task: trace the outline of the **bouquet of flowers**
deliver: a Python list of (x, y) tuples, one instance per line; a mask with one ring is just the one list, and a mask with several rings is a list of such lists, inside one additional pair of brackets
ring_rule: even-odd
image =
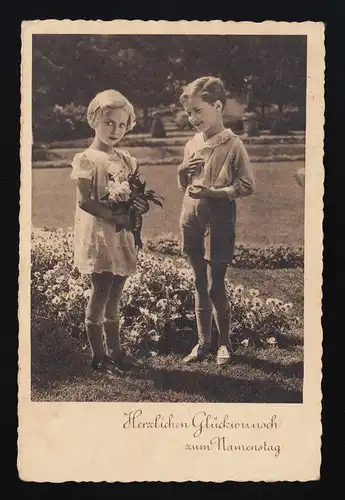
[[(135, 243), (138, 249), (142, 249), (142, 245), (141, 233), (143, 221), (142, 215), (136, 209), (133, 203), (137, 197), (145, 201), (153, 203), (163, 208), (162, 202), (164, 198), (157, 196), (153, 190), (146, 190), (146, 182), (140, 179), (139, 165), (134, 172), (125, 180), (120, 179), (116, 176), (110, 173), (108, 175), (107, 194), (101, 199), (112, 211), (116, 215), (121, 215), (128, 214), (130, 227), (135, 239)], [(125, 227), (117, 223), (116, 229), (117, 233)]]

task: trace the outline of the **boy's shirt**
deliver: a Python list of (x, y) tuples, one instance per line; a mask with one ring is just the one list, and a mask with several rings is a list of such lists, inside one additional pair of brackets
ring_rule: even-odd
[[(205, 141), (202, 133), (198, 133), (186, 143), (184, 157), (185, 161), (193, 156), (202, 156), (205, 161), (205, 165), (201, 174), (198, 178), (198, 181), (209, 187), (222, 188), (226, 188), (226, 192), (230, 200), (234, 199), (241, 196), (248, 196), (254, 191), (254, 177), (247, 152), (240, 138), (233, 133), (230, 129), (225, 129), (206, 141)], [(179, 181), (180, 189), (186, 190), (188, 183), (187, 178), (184, 182)]]

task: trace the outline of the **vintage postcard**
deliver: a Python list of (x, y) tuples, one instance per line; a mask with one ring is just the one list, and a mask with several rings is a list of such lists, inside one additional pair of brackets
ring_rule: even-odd
[(19, 338), (18, 472), (23, 481), (45, 482), (222, 481), (307, 481), (319, 479), (321, 458), (322, 302), (323, 140), (324, 112), (324, 27), (322, 23), (187, 21), (104, 21), (35, 20), (22, 23)]

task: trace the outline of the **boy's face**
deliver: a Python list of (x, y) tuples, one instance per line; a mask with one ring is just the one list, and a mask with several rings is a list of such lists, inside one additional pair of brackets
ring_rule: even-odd
[(218, 103), (210, 104), (202, 100), (202, 99), (199, 95), (195, 95), (188, 98), (183, 105), (185, 110), (188, 114), (190, 123), (200, 132), (206, 132), (213, 126), (221, 119), (221, 107)]
[(128, 113), (123, 109), (119, 108), (117, 109), (113, 109), (103, 110), (101, 114), (95, 131), (97, 135), (101, 141), (109, 146), (113, 146), (121, 140), (126, 133), (129, 116)]

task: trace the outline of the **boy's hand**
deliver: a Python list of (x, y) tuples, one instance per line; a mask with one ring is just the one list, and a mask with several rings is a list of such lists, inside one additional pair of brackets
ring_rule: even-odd
[(186, 174), (193, 175), (191, 176), (197, 175), (200, 173), (204, 165), (204, 160), (202, 157), (198, 156), (197, 157), (193, 157), (188, 159), (187, 161), (182, 163), (178, 168), (179, 172)]
[(215, 189), (204, 186), (204, 185), (196, 183), (188, 187), (188, 195), (194, 199), (209, 198), (214, 198), (215, 196), (214, 191), (215, 193)]

